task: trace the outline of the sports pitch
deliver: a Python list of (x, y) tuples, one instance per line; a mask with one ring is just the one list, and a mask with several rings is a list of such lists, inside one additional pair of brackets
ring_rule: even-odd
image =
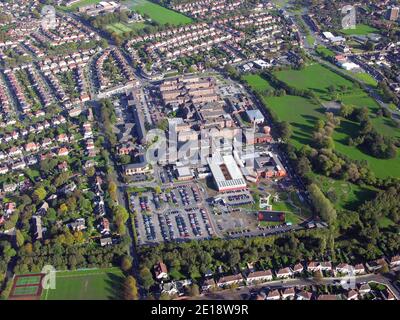
[(162, 25), (166, 24), (175, 25), (180, 25), (192, 23), (192, 19), (182, 14), (166, 8), (150, 1), (146, 0), (132, 0), (125, 3), (130, 3), (132, 9), (137, 11), (141, 14), (145, 14), (149, 16), (152, 20)]
[(121, 270), (117, 268), (111, 268), (109, 269), (101, 269), (74, 271), (58, 272), (56, 276), (56, 289), (48, 289), (42, 291), (41, 300), (116, 300), (121, 299), (122, 289), (124, 278), (125, 278)]

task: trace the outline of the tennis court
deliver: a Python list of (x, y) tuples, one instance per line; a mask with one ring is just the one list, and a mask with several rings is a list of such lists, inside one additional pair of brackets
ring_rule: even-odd
[(15, 296), (30, 295), (28, 296), (35, 295), (36, 295), (39, 289), (39, 286), (26, 286), (22, 287), (15, 287), (13, 294)]
[(41, 280), (41, 276), (40, 275), (36, 275), (34, 276), (30, 276), (18, 277), (16, 281), (16, 286), (21, 286), (28, 285), (39, 284)]

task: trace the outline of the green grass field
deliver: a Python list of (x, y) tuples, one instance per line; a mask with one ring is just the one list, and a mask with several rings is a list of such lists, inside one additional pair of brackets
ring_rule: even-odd
[[(277, 78), (299, 89), (309, 89), (315, 92), (320, 99), (328, 101), (331, 100), (331, 95), (328, 91), (329, 85), (341, 86), (345, 86), (349, 89), (345, 91), (339, 91), (337, 96), (343, 103), (353, 105), (356, 107), (368, 107), (370, 110), (371, 118), (375, 128), (384, 135), (394, 137), (400, 137), (400, 131), (395, 124), (393, 120), (387, 118), (374, 116), (379, 108), (375, 101), (359, 88), (355, 87), (353, 83), (324, 67), (318, 64), (313, 64), (302, 70), (290, 70), (280, 71), (276, 73)], [(268, 108), (275, 113), (281, 121), (288, 121), (291, 125), (293, 129), (293, 134), (291, 140), (294, 146), (299, 148), (304, 145), (312, 145), (312, 135), (316, 121), (325, 117), (325, 108), (309, 99), (297, 96), (286, 95), (281, 97), (263, 97), (263, 101)], [(377, 177), (384, 178), (389, 176), (400, 177), (400, 155), (393, 159), (377, 159), (366, 154), (357, 148), (347, 145), (348, 138), (357, 136), (359, 125), (348, 120), (342, 119), (340, 126), (336, 129), (333, 136), (335, 143), (335, 149), (354, 160), (366, 160)], [(266, 80), (248, 76), (244, 78), (248, 83), (252, 87), (256, 90), (261, 90)]]
[(379, 30), (367, 25), (363, 24), (357, 24), (355, 29), (351, 29), (341, 30), (341, 33), (345, 35), (366, 35), (370, 33), (375, 33), (379, 32)]
[(77, 8), (93, 4), (96, 4), (102, 1), (103, 0), (82, 0), (68, 7), (64, 6), (61, 6), (62, 9), (69, 11), (75, 11)]
[(254, 90), (261, 93), (261, 92), (265, 92), (267, 90), (273, 90), (274, 88), (270, 85), (268, 81), (264, 79), (259, 75), (253, 74), (250, 74), (243, 76), (243, 78), (253, 89)]
[(130, 0), (131, 8), (137, 11), (141, 14), (146, 14), (154, 21), (160, 24), (181, 25), (192, 23), (192, 19), (184, 15), (174, 11), (161, 6), (155, 3), (145, 0)]
[(336, 54), (331, 50), (321, 45), (319, 45), (316, 50), (317, 53), (323, 56), (328, 57), (335, 57)]
[(143, 29), (146, 25), (144, 22), (140, 22), (129, 24), (124, 23), (120, 22), (118, 22), (113, 24), (107, 25), (107, 27), (108, 31), (113, 32), (118, 34), (122, 34), (125, 32), (129, 32), (131, 31)]
[(375, 87), (379, 84), (377, 82), (370, 74), (363, 72), (359, 73), (356, 73), (355, 76), (366, 84), (370, 86)]
[(336, 208), (337, 209), (343, 208), (349, 210), (354, 210), (358, 208), (358, 206), (365, 202), (365, 201), (373, 199), (376, 194), (376, 190), (371, 187), (367, 186), (360, 186), (344, 181), (332, 179), (321, 175), (315, 175), (315, 180), (318, 184), (322, 191), (326, 194), (333, 193), (336, 195), (337, 199), (336, 201), (332, 201)]
[(108, 269), (101, 269), (78, 271), (74, 271), (58, 272), (56, 276), (56, 289), (54, 290), (49, 289), (42, 292), (41, 300), (112, 300), (121, 299), (124, 276), (121, 270), (117, 268), (112, 268)]
[(320, 64), (315, 63), (307, 66), (301, 70), (285, 70), (274, 73), (278, 79), (296, 88), (301, 89), (308, 89), (313, 90), (316, 94), (322, 98), (328, 92), (328, 88), (330, 85), (351, 87), (354, 85), (350, 81), (331, 71)]
[(315, 43), (315, 38), (310, 34), (306, 36), (306, 39), (309, 45), (313, 46)]

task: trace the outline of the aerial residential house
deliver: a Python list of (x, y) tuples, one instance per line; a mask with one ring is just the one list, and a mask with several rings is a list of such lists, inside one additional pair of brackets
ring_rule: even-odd
[(356, 290), (349, 290), (345, 295), (347, 300), (358, 300), (358, 294)]
[(394, 295), (391, 290), (387, 289), (383, 291), (382, 294), (386, 301), (387, 300), (396, 300), (396, 299)]
[(154, 266), (154, 270), (156, 279), (159, 280), (164, 280), (168, 278), (168, 271), (166, 266), (163, 262), (159, 262), (158, 264)]
[(161, 289), (161, 293), (165, 293), (171, 296), (177, 295), (179, 294), (179, 290), (178, 289), (175, 281), (171, 281), (173, 282), (164, 283), (160, 284)]
[(50, 146), (52, 144), (52, 140), (49, 138), (44, 138), (42, 142), (42, 148), (46, 148)]
[(6, 216), (8, 216), (14, 213), (14, 212), (16, 208), (16, 203), (14, 202), (8, 202), (10, 203), (6, 203), (4, 208)]
[(81, 231), (85, 229), (86, 229), (85, 220), (84, 218), (79, 218), (73, 222), (68, 224), (68, 227), (72, 229), (70, 230), (77, 231)]
[(203, 281), (201, 289), (203, 291), (209, 291), (209, 290), (217, 287), (217, 285), (214, 279), (212, 278), (208, 279), (207, 279)]
[(69, 141), (68, 136), (65, 134), (63, 133), (57, 136), (57, 141), (61, 143), (64, 143)]
[(35, 240), (42, 240), (43, 238), (43, 233), (41, 217), (39, 216), (32, 216), (33, 225), (34, 231), (34, 236)]
[(242, 275), (242, 274), (239, 273), (239, 274), (227, 276), (222, 277), (218, 279), (217, 284), (220, 287), (225, 287), (233, 285), (239, 285), (243, 283), (244, 279)]
[(250, 272), (247, 276), (246, 280), (248, 284), (251, 284), (259, 282), (271, 281), (273, 279), (273, 275), (271, 270), (267, 270), (263, 271), (258, 271)]
[(59, 170), (63, 172), (69, 171), (68, 170), (68, 165), (66, 161), (62, 161), (64, 162), (59, 163), (57, 167), (58, 169)]
[(266, 300), (266, 296), (265, 292), (262, 291), (258, 293), (255, 300)]
[(354, 272), (354, 267), (346, 263), (340, 263), (340, 264), (336, 266), (335, 271), (336, 274), (348, 274)]
[(361, 284), (358, 289), (360, 295), (362, 296), (367, 294), (371, 292), (371, 288), (369, 284), (367, 283), (363, 283), (365, 284)]
[(143, 174), (152, 173), (153, 171), (153, 169), (151, 167), (143, 157), (142, 162), (130, 164), (124, 166), (124, 172), (126, 176), (133, 176), (139, 174)]
[(304, 270), (304, 266), (300, 263), (296, 264), (293, 268), (294, 275), (295, 274), (299, 274), (303, 272)]
[(3, 184), (3, 188), (4, 192), (8, 193), (9, 192), (14, 192), (18, 187), (18, 185), (14, 183), (9, 183), (11, 184)]
[(69, 153), (68, 148), (63, 147), (59, 149), (57, 153), (58, 156), (68, 156)]
[(269, 291), (268, 296), (267, 294), (266, 300), (280, 300), (281, 298), (281, 296), (278, 290), (274, 289), (276, 290), (273, 290)]
[(308, 271), (314, 273), (312, 272), (325, 271), (332, 271), (332, 266), (331, 262), (315, 262), (313, 261), (308, 263), (307, 268)]
[(106, 238), (101, 238), (100, 241), (100, 245), (103, 247), (110, 245), (112, 245), (113, 241), (112, 243), (112, 238), (110, 237), (104, 237)]
[(284, 268), (283, 268), (279, 270), (276, 274), (277, 278), (278, 278), (282, 279), (291, 277), (293, 275), (293, 271), (288, 267)]
[(399, 266), (400, 266), (400, 255), (397, 255), (393, 257), (390, 260), (390, 268), (395, 268)]
[(294, 299), (295, 295), (295, 289), (292, 287), (284, 289), (282, 291), (282, 299), (286, 300), (290, 299)]
[(0, 174), (5, 174), (9, 172), (9, 170), (7, 166), (0, 166)]
[(100, 232), (103, 234), (109, 234), (110, 232), (110, 224), (108, 219), (103, 217), (101, 220), (100, 227)]
[(33, 142), (29, 142), (31, 143), (27, 143), (25, 146), (25, 151), (28, 152), (33, 152), (37, 150), (38, 148), (38, 146)]
[(322, 262), (320, 263), (321, 269), (321, 271), (332, 271), (332, 263), (328, 261), (329, 262)]
[(367, 263), (366, 264), (368, 271), (372, 272), (376, 272), (380, 270), (383, 266), (387, 264), (385, 260), (386, 259), (381, 258)]
[(338, 297), (336, 295), (332, 294), (322, 294), (317, 297), (317, 300), (325, 301), (338, 300)]
[(312, 296), (312, 293), (304, 290), (299, 291), (296, 295), (296, 300), (311, 300)]
[(355, 275), (365, 274), (366, 270), (365, 272), (365, 268), (363, 264), (357, 264), (356, 266), (355, 264), (354, 271)]

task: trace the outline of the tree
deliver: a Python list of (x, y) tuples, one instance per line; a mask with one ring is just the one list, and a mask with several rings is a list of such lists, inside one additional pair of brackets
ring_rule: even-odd
[(122, 257), (121, 262), (121, 269), (125, 272), (129, 271), (132, 267), (132, 261), (129, 257), (125, 255), (125, 256)]
[(153, 286), (155, 282), (154, 281), (151, 271), (146, 267), (144, 267), (140, 270), (139, 274), (142, 281), (142, 283), (143, 287), (147, 290)]
[(325, 196), (316, 184), (312, 183), (313, 184), (309, 185), (308, 190), (311, 199), (317, 212), (324, 221), (331, 225), (336, 221), (337, 215), (336, 211), (333, 206), (329, 199), (325, 197)]
[(16, 229), (16, 235), (15, 233), (16, 238), (16, 242), (18, 247), (22, 247), (24, 244), (24, 242), (25, 240), (23, 235), (19, 229)]
[(291, 126), (288, 121), (283, 121), (278, 124), (278, 129), (280, 133), (282, 140), (287, 141), (289, 140), (292, 134), (292, 130)]
[(354, 107), (350, 105), (342, 104), (340, 110), (340, 115), (345, 118), (347, 118), (351, 116), (354, 111)]
[(40, 187), (36, 189), (35, 190), (33, 193), (33, 198), (38, 202), (44, 200), (47, 194), (47, 193), (44, 187)]
[(133, 276), (127, 276), (124, 282), (124, 296), (125, 300), (138, 300), (138, 292), (136, 280)]
[(115, 203), (117, 200), (117, 195), (116, 190), (117, 192), (117, 186), (115, 182), (111, 181), (112, 182), (109, 182), (108, 190), (111, 198)]

